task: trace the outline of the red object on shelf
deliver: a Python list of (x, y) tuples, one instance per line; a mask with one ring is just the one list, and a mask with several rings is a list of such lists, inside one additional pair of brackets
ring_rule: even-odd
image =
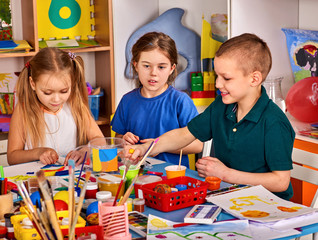
[[(142, 189), (145, 202), (147, 206), (164, 212), (167, 212), (184, 208), (198, 204), (204, 203), (207, 192), (208, 184), (200, 180), (185, 176), (183, 176), (153, 183), (141, 185), (140, 188)], [(157, 184), (167, 184), (171, 187), (175, 187), (176, 185), (181, 184), (187, 185), (187, 190), (180, 191), (166, 194), (157, 193), (153, 190)]]
[[(79, 238), (77, 237), (89, 236), (92, 234), (96, 234), (97, 238), (95, 239), (104, 239), (103, 233), (104, 234), (103, 230), (103, 226), (95, 225), (94, 225), (92, 226), (79, 227), (75, 228), (75, 233), (76, 237), (75, 239)], [(68, 236), (68, 229), (61, 229), (63, 236)]]
[(191, 98), (215, 98), (215, 91), (192, 91), (191, 94)]

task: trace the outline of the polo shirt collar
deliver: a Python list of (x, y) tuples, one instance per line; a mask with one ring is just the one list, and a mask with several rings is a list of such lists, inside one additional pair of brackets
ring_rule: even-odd
[[(268, 104), (268, 103), (270, 100), (268, 96), (264, 87), (262, 85), (261, 88), (261, 95), (260, 97), (256, 103), (250, 111), (244, 118), (244, 120), (247, 120), (253, 122), (258, 122), (263, 112)], [(236, 115), (237, 107), (237, 103), (235, 103), (229, 105), (226, 111), (227, 118), (233, 121), (236, 121)]]

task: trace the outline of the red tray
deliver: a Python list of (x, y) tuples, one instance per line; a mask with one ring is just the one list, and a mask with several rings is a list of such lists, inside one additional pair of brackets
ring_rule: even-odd
[[(148, 184), (141, 185), (146, 206), (165, 212), (176, 210), (204, 203), (207, 192), (208, 184), (200, 180), (185, 176), (179, 177)], [(161, 193), (157, 193), (153, 190), (157, 184), (168, 184), (170, 187), (174, 187), (179, 184), (183, 184), (187, 185), (187, 190), (184, 190), (172, 193), (165, 194)]]

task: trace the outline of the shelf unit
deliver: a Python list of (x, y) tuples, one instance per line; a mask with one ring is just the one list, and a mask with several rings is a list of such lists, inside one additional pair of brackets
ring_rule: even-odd
[[(94, 71), (96, 78), (95, 80), (96, 86), (101, 87), (104, 91), (104, 95), (100, 100), (100, 119), (96, 121), (102, 129), (105, 136), (110, 134), (109, 122), (110, 116), (115, 111), (114, 84), (114, 69), (113, 36), (113, 27), (112, 4), (112, 0), (94, 0), (95, 8), (95, 38), (101, 46), (96, 47), (79, 49), (75, 48), (70, 48), (71, 51), (77, 53), (88, 53), (90, 57), (94, 58), (95, 62), (95, 69), (89, 69), (85, 68), (86, 71)], [(21, 0), (21, 11), (22, 27), (23, 31), (22, 36), (33, 48), (30, 52), (20, 53), (0, 53), (0, 59), (9, 58), (22, 58), (24, 64), (39, 51), (38, 33), (37, 14), (37, 0), (26, 1)], [(20, 68), (15, 71), (19, 71), (24, 67), (19, 62)]]

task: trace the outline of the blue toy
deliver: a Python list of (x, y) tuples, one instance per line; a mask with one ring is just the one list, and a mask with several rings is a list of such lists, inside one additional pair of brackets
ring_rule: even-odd
[(41, 199), (40, 192), (38, 191), (33, 192), (30, 196), (30, 200), (31, 199), (33, 205), (38, 206), (41, 210), (42, 205), (41, 207)]
[(175, 87), (180, 90), (190, 90), (190, 73), (200, 71), (200, 63), (201, 41), (200, 36), (191, 30), (183, 26), (181, 22), (182, 17), (184, 14), (184, 10), (179, 8), (173, 8), (166, 11), (153, 21), (147, 24), (140, 28), (132, 34), (127, 43), (125, 52), (126, 56), (127, 65), (125, 71), (125, 76), (130, 79), (133, 79), (132, 72), (130, 69), (132, 56), (131, 51), (132, 47), (138, 39), (146, 33), (155, 31), (158, 32), (162, 32), (168, 35), (175, 41), (176, 45), (179, 55), (183, 56), (187, 61), (187, 66), (177, 77), (175, 81)]
[(86, 212), (86, 214), (87, 216), (94, 213), (98, 213), (98, 201), (95, 201), (88, 205)]

